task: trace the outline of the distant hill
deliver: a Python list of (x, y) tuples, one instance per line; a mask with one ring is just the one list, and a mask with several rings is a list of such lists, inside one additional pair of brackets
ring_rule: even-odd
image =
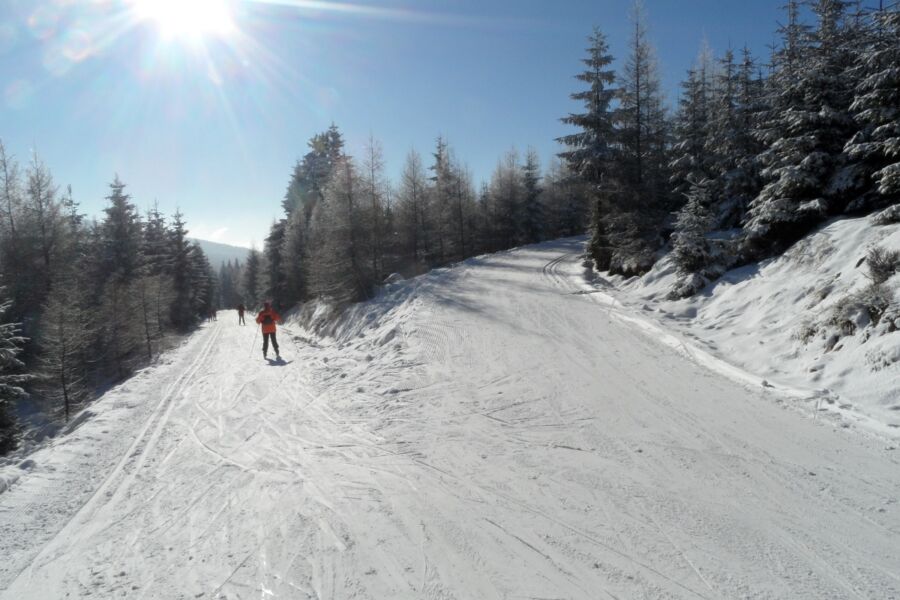
[(230, 260), (232, 261), (237, 260), (244, 263), (249, 253), (249, 248), (235, 246), (204, 240), (191, 238), (199, 244), (208, 258), (213, 268), (218, 271), (222, 264)]

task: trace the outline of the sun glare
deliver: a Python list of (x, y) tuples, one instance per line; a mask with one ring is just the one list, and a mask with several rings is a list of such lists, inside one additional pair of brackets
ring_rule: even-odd
[(154, 22), (165, 37), (201, 38), (211, 36), (225, 36), (234, 31), (235, 27), (228, 0), (134, 0), (134, 10), (140, 19)]

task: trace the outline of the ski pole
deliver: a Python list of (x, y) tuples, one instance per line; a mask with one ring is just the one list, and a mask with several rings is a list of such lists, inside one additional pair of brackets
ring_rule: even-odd
[(255, 346), (255, 340), (256, 340), (259, 333), (259, 327), (255, 328), (255, 332), (253, 342), (251, 346), (250, 350), (248, 354), (248, 358), (252, 356), (253, 349)]

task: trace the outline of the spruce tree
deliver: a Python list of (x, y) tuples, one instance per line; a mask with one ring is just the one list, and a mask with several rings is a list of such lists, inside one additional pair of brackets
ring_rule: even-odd
[(844, 149), (862, 181), (863, 192), (848, 208), (852, 210), (871, 209), (900, 201), (900, 92), (900, 6), (896, 5), (891, 8), (883, 8), (872, 15), (872, 24), (867, 36), (868, 44), (856, 57), (854, 73), (858, 77), (854, 92), (854, 98), (850, 108), (858, 129)]
[(760, 157), (765, 184), (758, 196), (751, 202), (745, 229), (744, 253), (747, 258), (759, 258), (784, 249), (829, 215), (842, 211), (848, 202), (847, 183), (842, 172), (844, 158), (842, 151), (850, 133), (848, 69), (846, 3), (840, 0), (818, 0), (812, 7), (819, 21), (815, 31), (807, 32), (799, 26), (796, 2), (789, 3), (789, 23), (785, 30), (784, 47), (778, 55), (777, 75), (770, 78), (770, 86), (776, 91), (770, 125), (760, 132), (768, 147)]
[(261, 303), (262, 283), (262, 258), (260, 252), (252, 245), (243, 270), (242, 290), (245, 304), (249, 310), (256, 307)]
[(530, 147), (526, 154), (525, 162), (522, 167), (523, 200), (521, 209), (522, 213), (520, 229), (520, 241), (527, 244), (542, 241), (545, 219), (541, 198), (542, 190), (540, 186), (541, 176), (539, 160), (536, 151)]
[[(23, 371), (25, 365), (18, 357), (26, 340), (19, 335), (19, 323), (2, 322), (0, 326), (0, 457), (15, 448), (17, 444), (18, 425), (15, 415), (15, 403), (27, 395), (21, 385), (30, 379)], [(11, 306), (10, 300), (0, 301), (0, 318), (4, 319)]]

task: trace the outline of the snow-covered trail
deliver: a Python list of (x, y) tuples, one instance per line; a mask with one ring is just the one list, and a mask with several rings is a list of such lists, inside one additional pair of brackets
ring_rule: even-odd
[[(251, 327), (238, 327), (229, 312), (201, 331), (180, 363), (146, 376), (157, 384), (152, 405), (127, 424), (134, 437), (77, 512), (37, 546), (19, 545), (24, 569), (0, 582), (0, 598), (115, 597), (142, 598), (505, 598), (900, 598), (900, 464), (886, 443), (818, 422), (695, 364), (622, 320), (578, 284), (580, 243), (561, 241), (478, 259), (407, 282), (357, 312), (365, 326), (346, 327), (338, 337), (306, 344), (309, 334), (296, 328), (280, 332), (284, 365), (263, 363)], [(15, 531), (10, 505), (29, 507), (29, 481), (51, 457), (38, 457), (36, 469), (0, 498), (0, 531)]]

